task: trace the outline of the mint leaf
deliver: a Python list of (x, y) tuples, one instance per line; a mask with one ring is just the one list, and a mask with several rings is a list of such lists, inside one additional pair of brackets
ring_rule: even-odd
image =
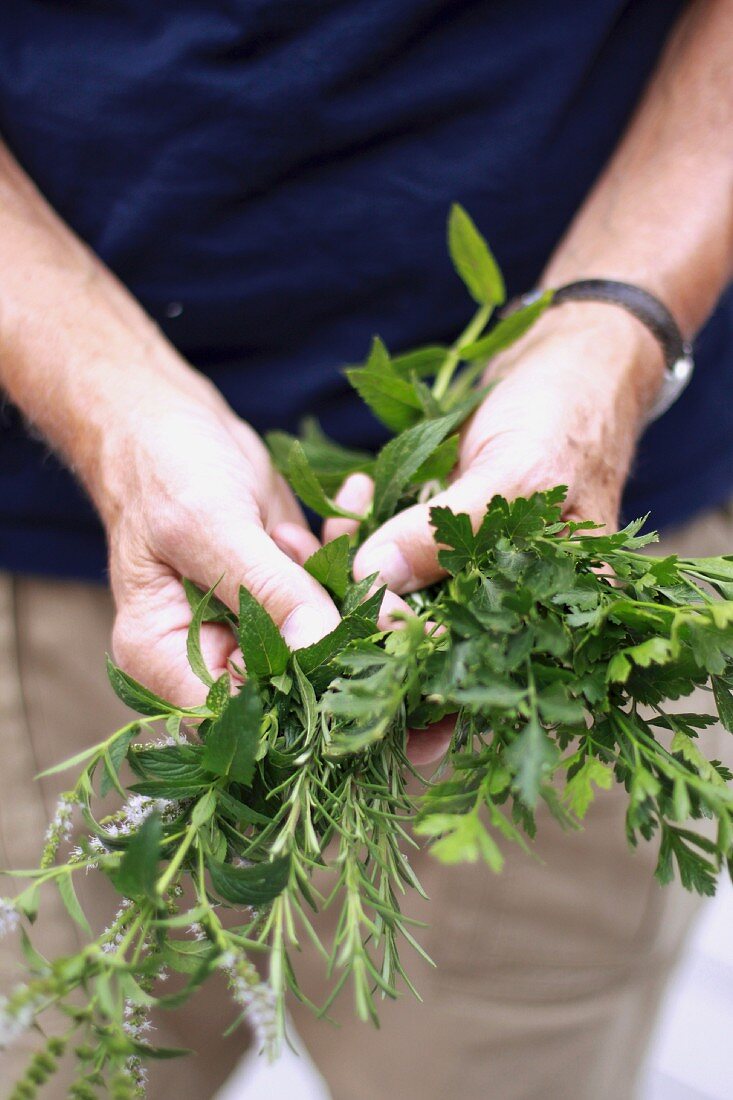
[(505, 302), (506, 294), (503, 278), (486, 242), (465, 210), (457, 203), (451, 207), (448, 224), (448, 241), (449, 251), (455, 267), (475, 301), (480, 305), (497, 306)]
[(304, 567), (320, 584), (334, 594), (338, 600), (343, 600), (350, 582), (350, 541), (348, 535), (343, 535), (322, 546), (305, 561)]
[(124, 672), (107, 656), (107, 672), (110, 683), (118, 698), (128, 707), (140, 714), (151, 716), (179, 713), (179, 709), (161, 698)]
[(245, 786), (251, 783), (260, 742), (260, 728), (262, 717), (262, 705), (257, 691), (251, 681), (247, 681), (235, 695), (231, 696), (220, 717), (214, 721), (207, 732), (202, 761), (203, 766), (213, 774), (227, 777)]
[(392, 364), (394, 371), (406, 377), (422, 377), (435, 375), (447, 356), (449, 351), (447, 347), (437, 345), (424, 347), (393, 357)]
[(361, 517), (338, 506), (327, 494), (310, 464), (302, 444), (296, 440), (292, 445), (289, 453), (287, 478), (295, 493), (306, 506), (323, 518), (342, 517), (361, 520)]
[[(212, 591), (207, 606), (203, 614), (202, 622), (234, 622), (234, 616), (231, 611)], [(181, 581), (192, 612), (196, 610), (201, 600), (206, 594), (205, 590), (201, 588), (193, 582), (184, 577)]]
[(431, 456), (436, 449), (468, 416), (474, 403), (465, 404), (440, 418), (423, 422), (405, 431), (385, 445), (377, 456), (374, 472), (375, 484), (373, 506), (373, 514), (376, 521), (381, 524), (394, 513), (401, 494), (424, 462)]
[[(327, 495), (335, 493), (348, 475), (358, 471), (369, 473), (373, 466), (373, 456), (367, 452), (344, 447), (327, 437), (313, 418), (307, 418), (302, 425), (302, 437), (300, 441), (311, 468)], [(284, 476), (288, 476), (290, 452), (296, 437), (284, 432), (270, 432), (265, 438), (277, 468)]]
[(153, 812), (145, 819), (139, 829), (130, 839), (119, 867), (110, 876), (116, 888), (126, 897), (133, 899), (146, 898), (157, 902), (156, 889), (157, 873), (162, 837), (162, 827), (159, 814)]
[(323, 676), (324, 667), (343, 651), (348, 644), (356, 639), (365, 638), (375, 633), (375, 619), (369, 614), (369, 606), (376, 598), (380, 604), (385, 590), (383, 586), (367, 603), (363, 604), (342, 619), (340, 623), (326, 636), (310, 646), (297, 650), (297, 658), (301, 671), (320, 688), (325, 687), (328, 682), (328, 675)]
[(205, 621), (211, 621), (206, 619), (207, 613), (216, 588), (220, 582), (221, 577), (204, 595), (195, 606), (188, 632), (186, 645), (189, 664), (195, 675), (208, 687), (213, 686), (214, 680), (205, 663), (201, 649), (200, 638), (201, 625)]
[(349, 381), (379, 420), (393, 432), (399, 432), (414, 424), (422, 418), (422, 406), (413, 383), (398, 374), (393, 368), (386, 348), (380, 339), (375, 337), (366, 366), (346, 369), (345, 373)]
[(431, 456), (421, 465), (411, 479), (417, 486), (429, 481), (437, 480), (444, 481), (454, 469), (457, 464), (460, 438), (457, 433), (446, 438), (433, 452)]
[(242, 585), (239, 592), (239, 611), (238, 638), (248, 674), (261, 679), (279, 675), (285, 671), (288, 663), (290, 651), (278, 628), (264, 607)]

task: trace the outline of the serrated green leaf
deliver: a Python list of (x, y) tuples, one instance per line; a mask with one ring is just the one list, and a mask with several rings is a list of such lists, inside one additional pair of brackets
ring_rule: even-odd
[(438, 553), (438, 561), (448, 572), (455, 575), (475, 560), (477, 542), (469, 516), (464, 513), (453, 513), (448, 507), (431, 507), (430, 522), (434, 529), (434, 540), (443, 546)]
[(466, 418), (477, 402), (472, 400), (440, 418), (426, 421), (408, 429), (385, 445), (377, 457), (374, 470), (374, 490), (373, 513), (377, 522), (382, 523), (392, 515), (395, 510), (402, 492), (412, 479), (423, 463), (427, 461), (437, 448)]
[(206, 774), (203, 767), (203, 747), (199, 745), (180, 744), (139, 750), (131, 753), (129, 759), (130, 765), (136, 774), (145, 778), (160, 779), (177, 783), (205, 782)]
[(206, 706), (214, 715), (220, 715), (226, 704), (231, 694), (231, 679), (228, 673), (224, 672), (211, 686), (207, 695)]
[(414, 424), (422, 418), (422, 404), (412, 381), (398, 374), (392, 367), (388, 352), (381, 340), (375, 337), (366, 366), (346, 369), (345, 373), (350, 383), (379, 420), (393, 432), (400, 432)]
[(245, 786), (251, 783), (260, 742), (260, 729), (262, 717), (262, 704), (258, 693), (252, 681), (247, 681), (235, 695), (231, 696), (219, 718), (214, 721), (207, 732), (203, 755), (203, 766), (215, 775), (225, 776)]
[(325, 544), (306, 560), (304, 567), (320, 584), (331, 592), (340, 600), (344, 598), (351, 579), (350, 572), (350, 541), (348, 535), (343, 535)]
[(457, 203), (451, 207), (448, 224), (448, 245), (451, 258), (456, 269), (475, 301), (480, 305), (499, 306), (505, 301), (506, 293), (503, 278), (499, 268), (489, 249), (488, 245), (465, 210)]
[(445, 481), (457, 465), (460, 440), (459, 434), (449, 436), (434, 450), (432, 454), (418, 469), (411, 480), (418, 486), (430, 481), (436, 480)]
[[(302, 672), (312, 680), (315, 673), (332, 660), (353, 640), (368, 637), (376, 631), (374, 619), (359, 608), (342, 619), (334, 630), (314, 644), (296, 651), (298, 663)], [(381, 600), (385, 590), (383, 587), (378, 594)]]
[(395, 356), (392, 360), (392, 366), (395, 371), (405, 377), (416, 377), (420, 378), (435, 375), (449, 353), (449, 349), (444, 346), (434, 345), (436, 346), (427, 346)]
[(303, 503), (314, 512), (323, 518), (340, 517), (361, 520), (361, 516), (340, 507), (327, 494), (310, 464), (302, 444), (296, 440), (292, 444), (289, 454), (287, 478), (293, 490)]
[(718, 677), (714, 676), (711, 679), (714, 697), (720, 720), (722, 724), (729, 732), (733, 732), (733, 694), (723, 681)]
[(119, 699), (126, 705), (138, 713), (148, 716), (155, 716), (173, 713), (179, 713), (181, 709), (162, 699), (117, 667), (108, 656), (107, 661), (107, 674), (112, 687)]
[(188, 630), (186, 647), (189, 665), (196, 676), (208, 687), (213, 686), (214, 680), (204, 660), (201, 648), (200, 638), (201, 626), (204, 621), (216, 589), (221, 580), (220, 579), (210, 588), (198, 602), (194, 609), (190, 625)]
[(595, 788), (604, 789), (611, 789), (613, 778), (612, 770), (596, 757), (590, 755), (567, 783), (563, 793), (563, 797), (570, 810), (579, 818), (584, 818), (590, 805), (595, 797)]
[(248, 675), (262, 679), (282, 674), (287, 666), (290, 651), (278, 628), (264, 607), (242, 585), (239, 592), (239, 611), (238, 638)]
[(162, 840), (162, 827), (159, 814), (153, 811), (143, 822), (140, 828), (130, 839), (119, 867), (110, 876), (119, 892), (131, 899), (141, 898), (157, 901), (155, 887)]
[(541, 787), (549, 778), (558, 759), (558, 750), (538, 721), (532, 717), (517, 738), (505, 750), (505, 759), (513, 767), (515, 787), (525, 805), (531, 808), (536, 805)]

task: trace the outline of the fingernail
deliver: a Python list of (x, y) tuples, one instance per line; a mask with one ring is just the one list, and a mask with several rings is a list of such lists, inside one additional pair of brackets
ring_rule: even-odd
[(358, 558), (359, 571), (362, 576), (368, 576), (373, 573), (378, 573), (380, 581), (394, 591), (398, 591), (409, 586), (414, 578), (409, 564), (396, 543), (386, 543), (372, 549), (362, 550)]
[(315, 608), (307, 605), (301, 605), (291, 612), (282, 626), (281, 632), (285, 640), (291, 649), (299, 649), (312, 644), (321, 639), (329, 631), (324, 615)]

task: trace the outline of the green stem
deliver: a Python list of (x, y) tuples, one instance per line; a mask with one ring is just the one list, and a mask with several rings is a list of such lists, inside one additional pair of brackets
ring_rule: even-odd
[(183, 842), (179, 847), (165, 872), (158, 881), (157, 888), (158, 894), (162, 896), (170, 885), (173, 879), (180, 868), (189, 848), (196, 837), (200, 827), (198, 823), (192, 822), (187, 829)]
[(439, 401), (445, 396), (453, 376), (460, 362), (460, 353), (462, 348), (474, 342), (484, 329), (491, 315), (493, 307), (486, 305), (478, 309), (469, 323), (448, 351), (444, 361), (438, 371), (432, 390), (434, 398)]

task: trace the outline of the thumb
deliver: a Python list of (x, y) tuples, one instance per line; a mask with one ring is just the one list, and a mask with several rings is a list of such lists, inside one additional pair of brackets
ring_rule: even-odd
[(434, 530), (430, 522), (430, 510), (437, 506), (449, 507), (453, 512), (468, 513), (475, 527), (485, 513), (488, 502), (495, 493), (503, 491), (502, 487), (491, 483), (485, 472), (469, 469), (446, 490), (425, 503), (414, 505), (390, 519), (367, 540), (356, 555), (353, 572), (357, 580), (376, 572), (392, 591), (403, 593), (419, 590), (445, 576), (445, 571), (439, 565), (437, 555), (439, 547), (434, 538)]

